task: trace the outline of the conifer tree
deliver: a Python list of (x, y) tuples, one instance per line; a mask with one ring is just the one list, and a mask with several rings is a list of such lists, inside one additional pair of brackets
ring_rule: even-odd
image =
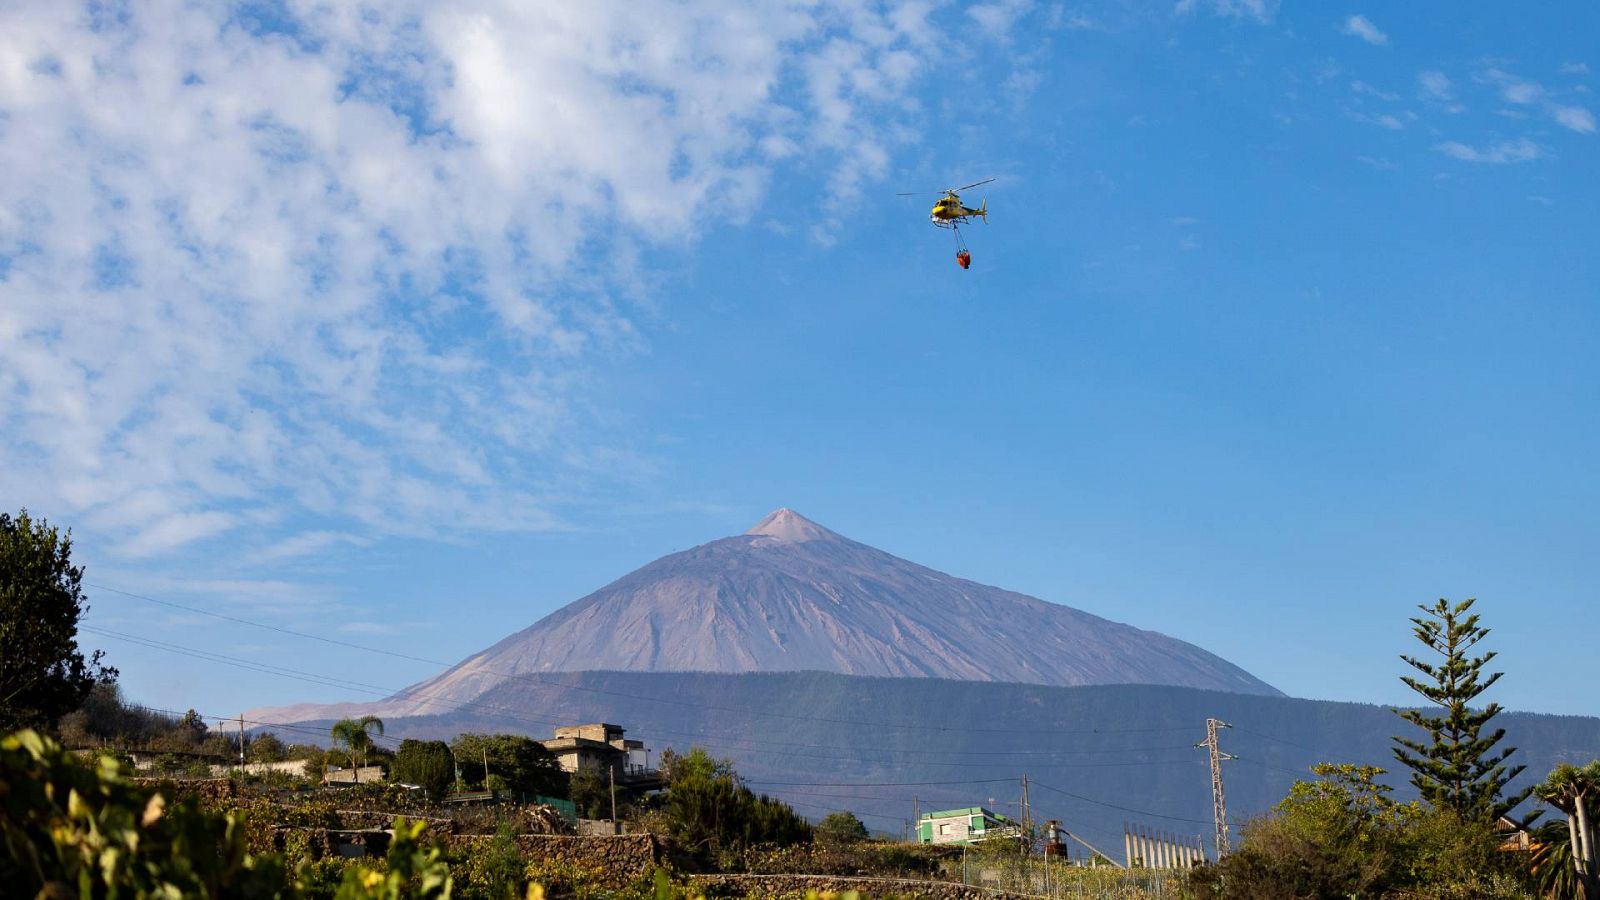
[(1394, 710), (1402, 718), (1427, 732), (1427, 742), (1396, 737), (1395, 757), (1412, 771), (1411, 781), (1426, 802), (1437, 808), (1448, 808), (1467, 819), (1494, 821), (1528, 798), (1532, 785), (1510, 797), (1502, 796), (1507, 784), (1526, 767), (1505, 765), (1515, 747), (1496, 748), (1505, 735), (1504, 728), (1485, 733), (1485, 727), (1502, 709), (1496, 702), (1475, 710), (1469, 704), (1502, 677), (1501, 671), (1486, 675), (1481, 671), (1497, 654), (1493, 651), (1470, 657), (1468, 652), (1490, 633), (1470, 611), (1474, 598), (1453, 605), (1441, 598), (1434, 606), (1418, 606), (1425, 615), (1412, 619), (1415, 637), (1442, 660), (1435, 663), (1404, 655), (1400, 657), (1422, 677), (1402, 676), (1401, 682), (1441, 710), (1416, 709)]

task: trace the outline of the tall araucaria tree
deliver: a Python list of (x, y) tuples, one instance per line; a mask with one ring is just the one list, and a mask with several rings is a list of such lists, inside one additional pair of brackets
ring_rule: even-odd
[(1506, 797), (1506, 786), (1526, 767), (1505, 765), (1516, 747), (1496, 748), (1506, 734), (1504, 728), (1485, 732), (1488, 724), (1502, 709), (1496, 702), (1474, 709), (1472, 702), (1502, 677), (1501, 671), (1485, 675), (1482, 668), (1498, 655), (1493, 650), (1474, 656), (1468, 654), (1490, 631), (1479, 626), (1479, 616), (1469, 612), (1475, 600), (1471, 598), (1455, 605), (1442, 598), (1433, 606), (1419, 606), (1424, 615), (1413, 619), (1415, 637), (1440, 660), (1431, 662), (1402, 654), (1401, 658), (1421, 677), (1402, 676), (1403, 683), (1439, 709), (1396, 709), (1397, 715), (1427, 732), (1427, 741), (1395, 737), (1395, 757), (1412, 771), (1411, 781), (1426, 802), (1438, 808), (1449, 808), (1465, 818), (1494, 821), (1529, 797), (1532, 786)]

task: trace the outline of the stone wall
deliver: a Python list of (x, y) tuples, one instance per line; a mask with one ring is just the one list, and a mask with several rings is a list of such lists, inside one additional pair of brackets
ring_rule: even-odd
[(235, 783), (230, 779), (177, 779), (155, 778), (133, 778), (131, 782), (142, 787), (155, 789), (169, 799), (196, 798), (203, 806), (214, 807), (236, 798), (238, 793)]
[(989, 889), (949, 882), (861, 877), (794, 875), (758, 875), (720, 874), (689, 876), (691, 887), (713, 898), (758, 897), (804, 897), (808, 891), (836, 893), (856, 891), (877, 900), (896, 897), (923, 898), (927, 900), (1008, 900), (1024, 896)]
[[(524, 834), (515, 837), (524, 858), (530, 862), (551, 864), (589, 870), (604, 870), (619, 886), (649, 875), (659, 862), (660, 849), (653, 835), (584, 836)], [(494, 840), (493, 835), (449, 835), (441, 838), (452, 854), (465, 851), (469, 852)]]

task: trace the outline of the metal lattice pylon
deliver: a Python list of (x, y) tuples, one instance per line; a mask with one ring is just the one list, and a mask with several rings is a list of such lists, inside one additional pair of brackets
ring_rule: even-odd
[(1207, 748), (1209, 752), (1215, 831), (1215, 846), (1218, 859), (1230, 852), (1229, 835), (1222, 776), (1221, 763), (1226, 760), (1231, 760), (1236, 758), (1220, 750), (1218, 738), (1218, 729), (1232, 727), (1227, 723), (1215, 718), (1207, 718), (1207, 738), (1194, 746)]

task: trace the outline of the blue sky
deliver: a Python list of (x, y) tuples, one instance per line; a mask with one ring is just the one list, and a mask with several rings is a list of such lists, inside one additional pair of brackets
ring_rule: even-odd
[[(1513, 709), (1596, 715), (1581, 640), (1598, 577), (1596, 205), (1597, 10), (1585, 7), (1368, 8), (1252, 2), (737, 5), (544, 4), (539, 11), (485, 1), (334, 11), (296, 3), (237, 7), (128, 3), (114, 14), (25, 2), (0, 14), (0, 496), (73, 528), (90, 583), (432, 658), (456, 660), (657, 556), (742, 530), (779, 505), (908, 559), (1191, 640), (1297, 696), (1395, 702), (1414, 604), (1476, 595), (1507, 675), (1494, 697)], [(394, 688), (433, 674), (427, 665), (327, 648), (95, 590), (91, 626)], [(361, 696), (100, 637), (133, 698), (212, 711)], [(973, 270), (957, 269), (949, 236), (928, 226), (925, 201), (894, 194), (989, 178), (990, 223), (969, 228)]]

